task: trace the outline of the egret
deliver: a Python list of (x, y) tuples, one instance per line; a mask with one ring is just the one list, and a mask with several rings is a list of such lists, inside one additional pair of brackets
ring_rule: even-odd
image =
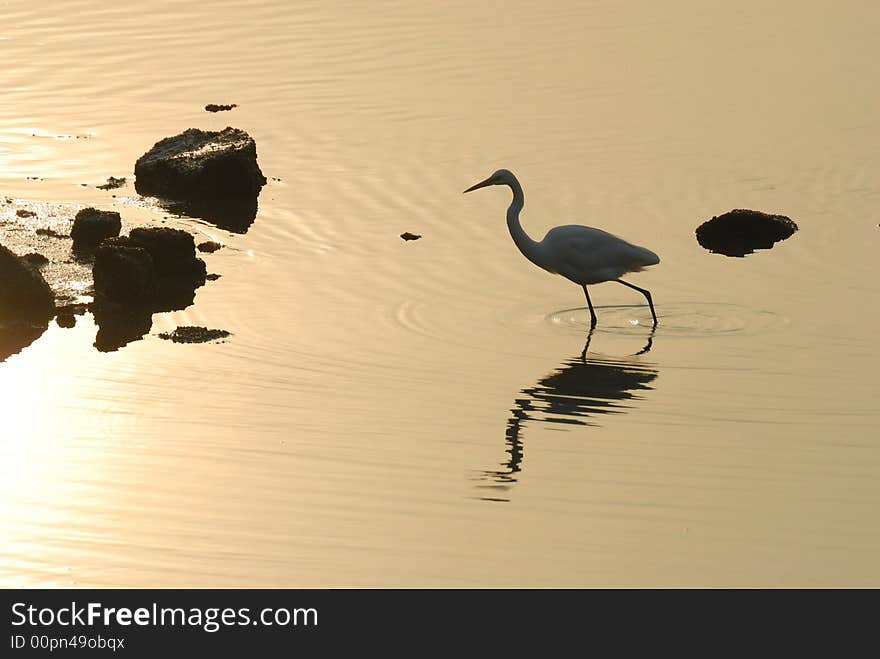
[(491, 185), (506, 185), (512, 190), (513, 198), (507, 212), (507, 223), (512, 238), (517, 247), (528, 260), (550, 273), (560, 275), (583, 287), (591, 317), (591, 328), (596, 326), (597, 318), (586, 286), (612, 280), (642, 293), (648, 302), (655, 327), (658, 323), (650, 291), (624, 281), (620, 277), (627, 273), (640, 271), (649, 266), (658, 264), (660, 259), (654, 252), (626, 241), (600, 229), (577, 225), (568, 225), (556, 227), (550, 230), (541, 241), (534, 241), (521, 226), (519, 215), (524, 205), (523, 189), (513, 173), (505, 169), (499, 169), (486, 179), (467, 189), (465, 193)]

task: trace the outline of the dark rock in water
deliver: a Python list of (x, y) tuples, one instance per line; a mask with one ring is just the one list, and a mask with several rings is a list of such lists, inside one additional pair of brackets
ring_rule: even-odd
[(55, 312), (54, 296), (52, 290), (38, 270), (0, 244), (0, 361), (22, 350), (42, 335)]
[(709, 251), (735, 257), (741, 257), (751, 253), (757, 249), (770, 249), (777, 242), (788, 238), (799, 229), (795, 222), (786, 216), (769, 214), (752, 210), (736, 209), (705, 222), (696, 229), (696, 234), (699, 244)]
[[(93, 270), (97, 305), (109, 325), (105, 333), (100, 335), (96, 345), (101, 349), (111, 346), (119, 347), (125, 343), (140, 338), (149, 331), (153, 312), (184, 309), (194, 302), (195, 290), (206, 282), (205, 262), (195, 257), (194, 238), (185, 231), (164, 227), (154, 228), (135, 228), (126, 236), (114, 237), (103, 241), (96, 252)], [(108, 311), (107, 306), (116, 308)]]
[(123, 240), (116, 239), (115, 241), (106, 241), (100, 245), (96, 251), (93, 272), (94, 285), (96, 297), (128, 306), (144, 304), (152, 300), (156, 289), (156, 272), (153, 259), (149, 252), (141, 247), (127, 246)]
[(182, 326), (177, 328), (172, 333), (163, 333), (159, 334), (160, 338), (172, 341), (178, 343), (202, 343), (222, 339), (228, 337), (231, 333), (225, 330), (193, 326)]
[(91, 305), (83, 303), (70, 303), (68, 304), (60, 305), (56, 307), (56, 315), (55, 319), (58, 326), (64, 328), (71, 328), (76, 325), (76, 315), (82, 315)]
[(178, 135), (159, 141), (146, 153), (138, 159), (135, 165), (136, 189), (139, 194), (159, 196), (187, 200), (242, 196), (257, 196), (266, 181), (257, 163), (255, 142), (247, 133), (239, 129), (228, 127), (219, 132), (189, 129)]
[(0, 323), (46, 323), (53, 317), (55, 310), (54, 295), (50, 287), (38, 270), (0, 244)]
[(223, 247), (223, 245), (217, 242), (213, 241), (206, 241), (197, 245), (197, 249), (202, 252), (212, 253), (217, 251)]
[(125, 185), (127, 180), (125, 177), (116, 178), (112, 176), (108, 178), (106, 183), (101, 185), (95, 186), (99, 189), (105, 190), (116, 189)]
[(405, 241), (417, 240), (421, 238), (421, 235), (413, 234), (409, 232), (405, 232), (399, 235)]
[(43, 255), (35, 252), (23, 255), (21, 258), (33, 266), (37, 268), (41, 267), (49, 263), (49, 259)]
[(222, 277), (220, 276), (222, 275), (215, 273), (211, 273), (206, 275), (206, 280), (211, 281), (215, 281)]
[(236, 104), (207, 104), (204, 109), (209, 112), (216, 113), (216, 112), (233, 110), (232, 109), (238, 106)]
[(193, 236), (185, 231), (166, 227), (153, 227), (149, 228), (136, 228), (131, 230), (128, 237), (130, 244), (144, 249), (150, 253), (154, 262), (157, 276), (187, 276), (204, 279), (206, 269), (205, 262), (195, 256), (195, 244)]
[(76, 214), (71, 232), (75, 250), (95, 248), (103, 239), (119, 235), (121, 228), (121, 218), (119, 212), (109, 211), (104, 211), (93, 208), (86, 208), (81, 210)]
[(39, 228), (34, 231), (38, 235), (42, 235), (50, 237), (59, 238), (70, 238), (69, 235), (59, 233), (50, 228)]

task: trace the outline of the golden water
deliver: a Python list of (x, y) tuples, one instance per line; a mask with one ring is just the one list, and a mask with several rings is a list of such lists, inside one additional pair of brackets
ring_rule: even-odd
[[(169, 223), (228, 246), (203, 258), (221, 278), (198, 290), (194, 307), (154, 316), (151, 334), (112, 353), (94, 350), (95, 324), (87, 313), (71, 330), (52, 325), (36, 342), (0, 363), (0, 583), (9, 586), (660, 586), (880, 585), (880, 455), (876, 331), (880, 301), (876, 254), (880, 233), (877, 140), (879, 8), (873, 2), (455, 2), (449, 3), (13, 2), (0, 6), (0, 197), (32, 208), (117, 208), (128, 226), (159, 222), (168, 214), (141, 202), (132, 188), (96, 190), (108, 176), (132, 176), (134, 160), (159, 139), (189, 127), (246, 129), (257, 141), (260, 165), (269, 179), (251, 230), (235, 235), (195, 220), (171, 217)], [(462, 196), (461, 191), (501, 166), (516, 172), (526, 191), (523, 225), (537, 239), (554, 224), (596, 225), (658, 252), (663, 262), (630, 280), (652, 291), (661, 322), (653, 336), (641, 295), (611, 282), (590, 290), (600, 319), (583, 361), (588, 319), (579, 288), (534, 268), (515, 250), (503, 221), (510, 195), (496, 187)], [(707, 253), (693, 238), (697, 224), (736, 207), (790, 215), (801, 230), (772, 249), (738, 259)], [(226, 343), (176, 345), (155, 336), (178, 325), (203, 325), (233, 332)], [(238, 103), (233, 112), (207, 114), (205, 103)], [(404, 243), (404, 230), (424, 237)]]

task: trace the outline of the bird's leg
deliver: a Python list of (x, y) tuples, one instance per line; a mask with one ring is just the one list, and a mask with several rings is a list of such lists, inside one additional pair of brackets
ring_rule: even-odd
[(592, 304), (590, 298), (586, 285), (582, 285), (586, 298), (591, 317), (591, 330), (597, 323), (597, 318)]
[(641, 288), (626, 282), (620, 279), (616, 279), (615, 281), (640, 292), (644, 295), (649, 305), (652, 314), (653, 320), (654, 325), (656, 326), (658, 322), (656, 314), (653, 306), (651, 294), (648, 290)]

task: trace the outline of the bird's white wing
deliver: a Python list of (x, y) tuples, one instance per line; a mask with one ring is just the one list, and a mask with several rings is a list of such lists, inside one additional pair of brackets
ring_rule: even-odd
[(577, 225), (567, 225), (554, 228), (548, 232), (541, 244), (548, 260), (555, 272), (579, 284), (589, 284), (616, 279), (628, 272), (638, 271), (647, 266), (659, 263), (659, 258), (651, 251), (632, 244), (614, 235), (599, 229)]

